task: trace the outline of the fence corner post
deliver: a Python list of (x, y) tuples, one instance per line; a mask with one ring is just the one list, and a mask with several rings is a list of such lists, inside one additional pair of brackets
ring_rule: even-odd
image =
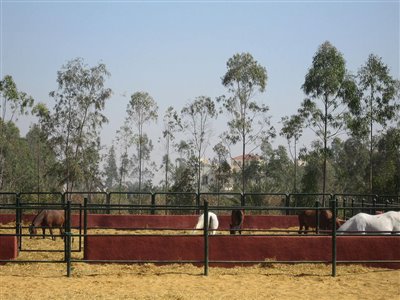
[(22, 231), (22, 212), (20, 200), (20, 193), (16, 193), (16, 226), (17, 244), (17, 248), (18, 254), (22, 247), (22, 235), (21, 237)]
[(320, 202), (317, 200), (315, 203), (316, 210), (315, 208), (316, 215), (315, 213), (316, 219), (316, 234), (319, 234), (319, 230), (320, 218), (320, 212), (319, 208), (320, 206)]
[(71, 277), (71, 201), (67, 201), (66, 214), (67, 216), (65, 224), (66, 223), (65, 237), (64, 235), (65, 241), (66, 255), (65, 259), (67, 264), (67, 277)]
[(151, 207), (152, 207), (151, 211), (151, 215), (154, 215), (155, 213), (155, 202), (156, 194), (153, 192), (151, 192)]
[(337, 256), (336, 237), (336, 223), (335, 225), (337, 214), (337, 201), (336, 196), (332, 196), (334, 197), (331, 197), (331, 206), (333, 217), (332, 215), (333, 218), (332, 223), (333, 221), (332, 228), (332, 272), (331, 276), (334, 277), (336, 277), (336, 272)]
[(209, 219), (208, 214), (209, 216), (208, 205), (208, 201), (204, 201), (204, 220), (203, 224), (204, 224), (203, 228), (204, 240), (204, 275), (207, 276), (208, 276), (209, 264), (209, 250), (208, 232), (209, 226), (208, 221)]

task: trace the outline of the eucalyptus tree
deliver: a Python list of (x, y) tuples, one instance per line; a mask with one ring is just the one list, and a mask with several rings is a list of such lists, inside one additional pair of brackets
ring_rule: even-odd
[(217, 112), (214, 101), (210, 98), (205, 96), (199, 96), (190, 103), (181, 109), (181, 119), (177, 120), (180, 127), (186, 134), (188, 143), (192, 150), (196, 163), (197, 192), (200, 193), (201, 185), (201, 178), (202, 160), (205, 156), (205, 152), (209, 143), (210, 137), (212, 132), (211, 121), (217, 117)]
[(133, 132), (129, 125), (128, 121), (126, 119), (123, 124), (116, 133), (116, 140), (119, 150), (118, 184), (120, 193), (123, 189), (124, 184), (124, 190), (127, 185), (126, 176), (128, 175), (128, 171), (132, 165), (132, 161), (129, 157), (129, 151), (133, 144)]
[(34, 103), (34, 99), (28, 95), (24, 92), (18, 91), (17, 87), (11, 75), (6, 75), (0, 82), (0, 95), (2, 99), (0, 103), (1, 113), (1, 117), (4, 122), (13, 121), (18, 118), (19, 115), (25, 115), (29, 113), (28, 109), (32, 107)]
[(365, 178), (365, 171), (368, 167), (368, 150), (363, 140), (357, 137), (350, 137), (344, 141), (342, 141), (336, 137), (332, 143), (332, 165), (335, 171), (335, 191), (338, 193), (358, 193), (363, 194), (368, 193), (368, 189)]
[(136, 151), (135, 157), (137, 160), (138, 184), (139, 192), (141, 191), (144, 162), (150, 159), (149, 153), (152, 149), (151, 140), (149, 140), (144, 130), (144, 125), (149, 123), (158, 119), (158, 107), (154, 99), (146, 92), (137, 92), (132, 95), (127, 107), (127, 122), (133, 126), (136, 131), (133, 136), (134, 143), (136, 146)]
[[(282, 121), (283, 125), (280, 135), (285, 137), (288, 141), (289, 151), (294, 161), (294, 167), (293, 165), (294, 170), (293, 183), (293, 190), (296, 194), (297, 190), (297, 169), (298, 165), (297, 156), (297, 145), (299, 140), (302, 135), (303, 127), (303, 121), (300, 115), (293, 115), (290, 117), (282, 117)], [(292, 150), (292, 141), (293, 143), (293, 153)]]
[(292, 187), (291, 182), (287, 179), (290, 177), (293, 164), (288, 155), (285, 146), (279, 145), (277, 149), (273, 149), (269, 143), (269, 144), (263, 146), (263, 155), (265, 158), (263, 168), (264, 176), (265, 180), (263, 183), (260, 179), (260, 185), (263, 185), (265, 190), (280, 193), (285, 192), (289, 192)]
[(17, 119), (19, 115), (24, 115), (28, 114), (28, 109), (32, 107), (34, 102), (33, 98), (24, 92), (18, 91), (17, 87), (11, 75), (6, 75), (0, 82), (0, 109), (1, 113), (0, 120), (0, 190), (2, 190), (3, 186), (5, 167), (5, 149), (10, 140), (13, 136), (6, 136), (7, 128), (6, 129), (7, 123), (12, 123)]
[(390, 120), (394, 120), (400, 108), (398, 89), (398, 82), (390, 75), (390, 71), (387, 65), (382, 60), (382, 58), (370, 53), (367, 61), (360, 69), (358, 73), (358, 85), (362, 95), (351, 107), (354, 118), (351, 123), (351, 128), (356, 135), (363, 137), (368, 137), (369, 151), (369, 192), (373, 193), (373, 166), (374, 134), (374, 129), (377, 124), (385, 128)]
[[(246, 151), (249, 153), (255, 150), (260, 145), (260, 141), (267, 139), (275, 135), (274, 129), (270, 124), (270, 118), (267, 114), (269, 109), (266, 105), (259, 103), (253, 99), (257, 94), (265, 91), (267, 80), (267, 73), (266, 68), (262, 66), (248, 53), (236, 54), (227, 61), (227, 71), (222, 78), (222, 84), (227, 88), (230, 95), (229, 97), (222, 96), (217, 100), (222, 103), (224, 109), (231, 119), (228, 122), (228, 129), (222, 136), (229, 146), (241, 142), (242, 150), (242, 162), (240, 167), (242, 171), (242, 191), (245, 192), (246, 183), (245, 182), (245, 161)], [(248, 145), (254, 147), (249, 151), (245, 150)]]
[(177, 111), (173, 107), (169, 106), (166, 111), (163, 120), (164, 125), (164, 129), (162, 133), (162, 138), (164, 139), (165, 145), (164, 143), (165, 149), (165, 154), (163, 158), (163, 164), (165, 172), (164, 181), (164, 191), (168, 191), (169, 187), (169, 175), (171, 172), (171, 160), (170, 156), (173, 142), (175, 138), (175, 133), (178, 131), (176, 119), (177, 121), (179, 119)]
[(27, 176), (32, 171), (31, 159), (27, 158), (30, 153), (26, 143), (20, 136), (19, 130), (13, 122), (4, 122), (0, 118), (0, 124), (3, 136), (7, 142), (2, 145), (2, 154), (3, 161), (1, 167), (1, 191), (20, 191), (23, 186), (28, 183)]
[(104, 167), (105, 183), (105, 185), (108, 190), (112, 190), (116, 186), (119, 181), (118, 178), (119, 178), (116, 158), (116, 154), (114, 145), (112, 145), (109, 149), (106, 159), (106, 163)]
[(37, 191), (38, 193), (44, 191), (52, 191), (57, 189), (58, 185), (59, 178), (58, 174), (54, 174), (54, 167), (57, 163), (55, 154), (52, 148), (49, 144), (45, 137), (45, 134), (41, 128), (39, 124), (33, 124), (30, 129), (26, 135), (26, 141), (29, 148), (32, 161), (34, 175), (32, 176), (37, 178), (33, 182), (37, 183), (33, 186), (31, 191)]
[(378, 194), (395, 195), (400, 196), (400, 127), (392, 127), (378, 137), (377, 147), (377, 152), (374, 152), (374, 167), (379, 175), (374, 177), (374, 192)]
[(111, 97), (111, 89), (105, 87), (105, 80), (110, 75), (103, 63), (90, 67), (84, 63), (83, 59), (77, 58), (66, 63), (57, 74), (58, 89), (54, 91), (50, 92), (50, 96), (54, 99), (55, 103), (53, 111), (46, 115), (41, 120), (42, 127), (47, 134), (49, 140), (59, 160), (58, 168), (62, 178), (60, 184), (63, 185), (66, 191), (72, 191), (76, 184), (82, 184), (84, 180), (81, 176), (93, 176), (93, 170), (83, 169), (83, 167), (88, 165), (85, 161), (91, 151), (87, 151), (97, 143), (101, 126), (109, 120), (102, 114), (106, 101)]
[[(222, 142), (220, 142), (214, 146), (213, 150), (216, 155), (212, 165), (214, 170), (215, 176), (215, 191), (219, 193), (229, 184), (231, 173), (231, 168), (228, 162), (228, 157), (229, 153), (228, 149), (224, 146)], [(219, 200), (219, 194), (218, 197)]]
[(326, 41), (321, 45), (313, 58), (312, 65), (305, 77), (305, 81), (301, 88), (308, 97), (303, 101), (299, 110), (299, 114), (305, 121), (307, 127), (314, 131), (316, 135), (323, 143), (323, 151), (322, 192), (324, 195), (326, 191), (327, 171), (328, 141), (344, 130), (347, 113), (346, 105), (353, 103), (358, 96), (356, 84), (352, 77), (347, 73), (343, 56), (330, 42)]
[(152, 161), (150, 156), (153, 149), (153, 145), (151, 140), (146, 133), (143, 133), (140, 145), (139, 143), (135, 143), (136, 149), (132, 156), (133, 167), (131, 171), (132, 178), (135, 174), (140, 174), (139, 181), (136, 186), (139, 191), (150, 191), (152, 187), (152, 180), (154, 176), (154, 170), (156, 169), (156, 165), (154, 161)]

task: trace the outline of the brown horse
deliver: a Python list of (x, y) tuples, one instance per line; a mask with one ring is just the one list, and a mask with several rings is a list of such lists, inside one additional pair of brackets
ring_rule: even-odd
[(244, 210), (237, 209), (233, 209), (231, 213), (230, 233), (231, 234), (236, 234), (236, 231), (238, 231), (240, 235), (243, 224), (244, 218)]
[[(316, 228), (316, 210), (305, 210), (298, 215), (299, 225), (299, 234), (303, 233), (306, 234), (309, 229), (309, 227)], [(329, 210), (321, 210), (319, 213), (319, 228), (322, 230), (332, 230), (333, 219), (333, 215), (331, 211)], [(337, 218), (336, 217), (335, 224), (336, 228), (339, 228), (344, 222), (344, 221)], [(302, 231), (303, 227), (305, 228), (305, 231)]]
[(50, 233), (53, 241), (57, 238), (53, 234), (52, 228), (59, 228), (60, 234), (64, 239), (64, 232), (63, 228), (65, 219), (63, 210), (43, 210), (37, 214), (33, 220), (31, 225), (29, 226), (29, 230), (31, 237), (37, 234), (37, 227), (42, 227), (43, 239), (45, 238), (45, 228), (49, 228)]

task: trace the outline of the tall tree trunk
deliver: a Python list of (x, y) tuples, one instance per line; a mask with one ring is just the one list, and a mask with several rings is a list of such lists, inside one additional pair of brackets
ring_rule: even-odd
[(369, 190), (372, 195), (373, 191), (373, 182), (372, 184), (373, 178), (373, 168), (372, 164), (373, 148), (373, 106), (372, 108), (373, 102), (373, 86), (371, 86), (371, 91), (370, 104), (369, 102), (370, 108), (370, 146), (369, 169)]
[(165, 166), (165, 185), (164, 189), (167, 193), (168, 189), (168, 180), (169, 164), (169, 137), (167, 134), (167, 152)]
[(297, 149), (296, 151), (297, 145), (297, 141), (295, 137), (294, 144), (294, 193), (297, 193)]
[(328, 120), (327, 116), (328, 112), (328, 96), (325, 96), (325, 106), (324, 125), (324, 146), (323, 157), (324, 161), (323, 162), (323, 205), (325, 205), (326, 182), (327, 160), (327, 126)]
[(246, 184), (245, 175), (245, 161), (246, 141), (245, 130), (243, 125), (243, 133), (242, 131), (243, 136), (242, 153), (242, 192), (244, 195), (245, 191)]

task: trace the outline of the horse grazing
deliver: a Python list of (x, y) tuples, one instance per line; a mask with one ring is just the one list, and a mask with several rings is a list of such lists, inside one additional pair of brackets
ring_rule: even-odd
[(64, 216), (64, 210), (43, 210), (37, 214), (33, 220), (31, 225), (29, 226), (29, 230), (31, 237), (37, 234), (37, 227), (42, 227), (43, 239), (45, 238), (45, 228), (48, 227), (53, 241), (57, 238), (53, 234), (52, 228), (59, 228), (60, 234), (64, 239), (64, 232), (63, 228), (65, 219)]
[(377, 233), (388, 234), (393, 233), (400, 234), (400, 212), (392, 211), (376, 215), (371, 215), (364, 213), (359, 213), (352, 217), (343, 224), (338, 230), (339, 233), (345, 233), (345, 232), (357, 234), (357, 233), (366, 234), (366, 232), (372, 232)]
[(231, 213), (230, 233), (231, 234), (236, 234), (236, 231), (238, 231), (240, 235), (243, 224), (244, 218), (244, 210), (237, 209), (233, 209)]
[[(211, 212), (208, 212), (208, 228), (213, 231), (211, 231), (210, 234), (214, 235), (217, 229), (218, 229), (219, 223), (218, 219), (215, 213)], [(199, 216), (198, 221), (195, 227), (195, 229), (203, 229), (204, 227), (204, 213)], [(194, 234), (197, 231), (193, 231)]]
[[(306, 234), (310, 227), (315, 228), (317, 227), (316, 224), (317, 223), (316, 210), (305, 210), (298, 215), (299, 225), (299, 229), (298, 233), (300, 234), (302, 233)], [(332, 230), (333, 216), (332, 212), (329, 210), (319, 210), (319, 228), (323, 230)], [(340, 219), (336, 218), (335, 223), (336, 228), (339, 228), (344, 221)], [(302, 230), (304, 226), (305, 231)]]

